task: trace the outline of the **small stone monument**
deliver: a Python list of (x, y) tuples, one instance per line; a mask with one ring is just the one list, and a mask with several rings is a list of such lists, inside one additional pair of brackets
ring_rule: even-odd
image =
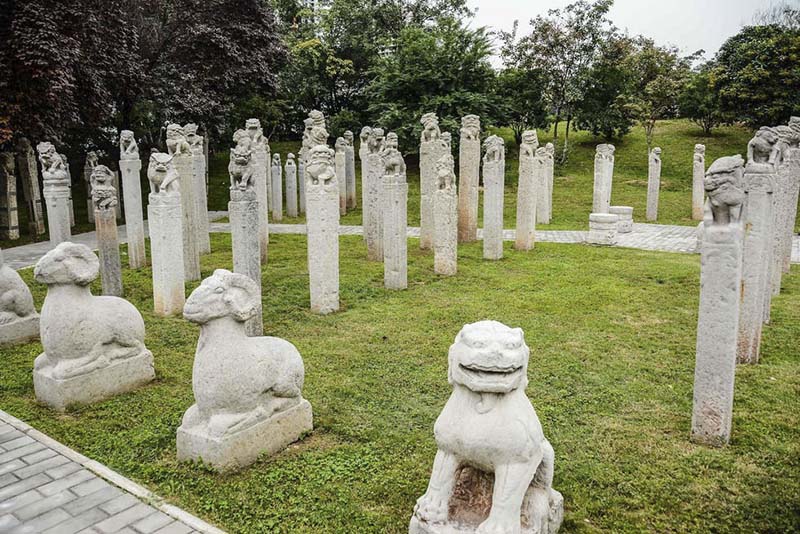
[(295, 159), (295, 155), (292, 153), (288, 153), (285, 165), (286, 197), (286, 202), (287, 216), (293, 218), (298, 217), (298, 171)]
[[(547, 189), (547, 213), (544, 214), (539, 222), (543, 224), (549, 224), (553, 216), (553, 198), (554, 176), (554, 164), (555, 148), (552, 143), (547, 143), (545, 146), (545, 165)], [(609, 172), (609, 176), (613, 176), (613, 154), (612, 157)], [(537, 210), (537, 217), (539, 216), (539, 212)], [(609, 179), (609, 184), (611, 180)]]
[(118, 234), (116, 222), (115, 208), (118, 203), (116, 190), (113, 185), (113, 172), (104, 165), (96, 165), (92, 172), (91, 179), (94, 215), (99, 256), (100, 260), (100, 272), (103, 295), (122, 297), (123, 292)]
[(39, 316), (36, 312), (30, 291), (18, 273), (10, 267), (4, 264), (4, 260), (2, 250), (0, 250), (0, 297), (0, 347), (8, 345), (30, 341), (39, 338)]
[[(140, 177), (142, 165), (136, 140), (132, 131), (123, 129), (120, 136), (120, 156), (119, 165), (122, 177), (123, 186), (125, 219), (128, 248), (128, 258), (130, 268), (137, 269), (146, 265), (147, 261), (146, 256), (144, 224), (142, 210), (142, 197)], [(87, 166), (90, 159), (87, 155)]]
[(615, 147), (610, 144), (601, 144), (596, 146), (596, 153), (594, 163), (594, 185), (592, 213), (608, 213), (608, 207), (610, 206), (612, 185), (613, 181), (613, 171)]
[(433, 216), (433, 196), (436, 189), (437, 178), (436, 173), (436, 164), (441, 155), (441, 135), (438, 118), (435, 113), (427, 113), (422, 116), (421, 121), (423, 128), (421, 136), (419, 157), (420, 165), (420, 234), (419, 247), (425, 250), (433, 248), (434, 221)]
[(42, 142), (37, 145), (37, 149), (42, 166), (43, 190), (47, 208), (48, 229), (51, 243), (55, 245), (69, 240), (71, 236), (69, 212), (70, 186), (69, 176), (62, 160), (52, 144), (48, 142)]
[(20, 238), (17, 203), (17, 192), (14, 154), (10, 152), (0, 152), (0, 239), (11, 240), (15, 240)]
[(372, 135), (372, 128), (368, 126), (363, 126), (360, 132), (359, 157), (361, 164), (361, 172), (362, 212), (363, 238), (366, 243), (367, 239), (367, 221), (371, 220), (369, 212), (369, 186), (368, 182), (369, 172), (369, 164), (368, 157), (370, 153), (369, 146), (369, 139)]
[(434, 245), (434, 272), (441, 275), (452, 276), (457, 273), (458, 232), (457, 192), (456, 179), (454, 169), (455, 164), (452, 154), (448, 151), (442, 155), (437, 163), (437, 190), (434, 194), (434, 218), (435, 222)]
[(259, 118), (254, 118), (246, 119), (245, 130), (238, 130), (234, 135), (233, 141), (237, 146), (245, 142), (245, 136), (253, 155), (253, 170), (256, 195), (259, 207), (259, 218), (258, 231), (260, 246), (261, 264), (266, 265), (268, 258), (269, 230), (268, 221), (269, 204), (268, 191), (271, 187), (270, 183), (269, 154), (269, 147), (264, 137)]
[(709, 167), (703, 187), (708, 195), (705, 218), (700, 230), (703, 234), (700, 247), (701, 260), (700, 301), (698, 318), (691, 440), (718, 447), (727, 444), (730, 438), (737, 352), (737, 338), (740, 308), (740, 285), (742, 277), (742, 254), (743, 228), (741, 223), (742, 203), (745, 199), (743, 179), (744, 162), (741, 156), (719, 158)]
[(324, 144), (318, 144), (310, 150), (308, 158), (306, 190), (307, 194), (307, 220), (308, 264), (310, 283), (311, 310), (316, 313), (327, 314), (339, 310), (339, 218), (338, 186), (334, 168), (334, 151)]
[(337, 137), (335, 144), (335, 170), (339, 187), (340, 216), (345, 216), (347, 211), (346, 166), (346, 155), (347, 145), (345, 139), (342, 137)]
[(173, 165), (173, 156), (166, 153), (154, 152), (150, 155), (148, 174), (151, 191), (148, 198), (148, 221), (152, 260), (154, 310), (157, 315), (166, 316), (174, 315), (182, 312), (185, 299), (182, 226), (183, 222), (180, 189), (180, 179)]
[(183, 219), (182, 230), (184, 275), (187, 282), (201, 279), (199, 252), (196, 227), (197, 223), (197, 213), (194, 186), (194, 174), (192, 156), (188, 142), (180, 125), (173, 123), (168, 125), (166, 131), (168, 153), (173, 157), (172, 164), (180, 179), (180, 188), (181, 210)]
[(282, 166), (280, 154), (276, 153), (272, 155), (271, 179), (272, 178), (271, 198), (272, 202), (272, 220), (275, 222), (281, 222), (283, 213), (283, 189), (282, 184), (283, 180), (282, 173)]
[(406, 179), (406, 165), (402, 156), (397, 147), (395, 134), (389, 133), (387, 137), (387, 147), (381, 155), (385, 171), (382, 179), (383, 205), (381, 210), (383, 219), (384, 281), (385, 288), (396, 290), (408, 288), (407, 275), (407, 213), (408, 185)]
[(648, 171), (648, 183), (646, 213), (646, 221), (657, 221), (661, 176), (661, 148), (655, 146), (650, 153)]
[(522, 141), (519, 148), (519, 177), (517, 197), (515, 243), (516, 250), (530, 250), (534, 247), (535, 239), (535, 230), (537, 219), (537, 211), (540, 206), (538, 195), (546, 196), (546, 176), (545, 161), (543, 157), (539, 156), (537, 135), (535, 130), (528, 130), (522, 133)]
[(177, 457), (179, 461), (201, 461), (218, 471), (229, 471), (252, 464), (263, 454), (274, 454), (312, 430), (312, 407), (302, 396), (304, 369), (302, 358), (294, 345), (283, 339), (272, 337), (248, 337), (244, 323), (254, 316), (260, 304), (260, 291), (254, 282), (246, 276), (219, 269), (190, 294), (184, 309), (184, 317), (201, 328), (192, 374), (192, 386), (195, 402), (185, 413), (177, 433)]
[(617, 233), (620, 234), (630, 233), (633, 228), (633, 207), (625, 206), (609, 206), (609, 214), (616, 215), (618, 216)]
[(700, 221), (703, 220), (704, 208), (704, 188), (705, 164), (705, 155), (706, 147), (702, 144), (696, 144), (694, 148), (693, 165), (692, 196), (692, 219)]
[[(91, 175), (94, 168), (99, 164), (97, 151), (88, 151), (86, 156), (83, 173), (85, 185), (86, 185), (87, 199), (87, 219), (90, 224), (94, 224), (94, 206), (92, 197), (91, 182)], [(124, 173), (123, 175), (123, 184), (124, 182)], [(122, 152), (120, 158), (122, 160)]]
[(34, 270), (35, 279), (49, 287), (41, 312), (41, 341), (45, 351), (35, 359), (33, 374), (34, 389), (37, 400), (59, 411), (63, 411), (70, 405), (92, 403), (133, 389), (154, 379), (153, 354), (144, 346), (145, 328), (142, 316), (132, 304), (121, 298), (110, 296), (94, 297), (88, 285), (98, 276), (99, 262), (93, 252), (85, 245), (63, 242), (40, 259)]
[(619, 220), (619, 215), (608, 213), (591, 213), (589, 219), (589, 231), (587, 235), (587, 243), (597, 245), (612, 245), (616, 244)]
[(384, 131), (380, 128), (373, 128), (368, 139), (367, 172), (366, 186), (367, 190), (367, 201), (364, 208), (368, 207), (364, 224), (364, 231), (366, 236), (367, 256), (370, 261), (383, 261), (383, 217), (381, 212), (382, 200), (382, 178), (384, 170), (381, 154), (384, 149)]
[(22, 184), (25, 201), (27, 206), (29, 231), (30, 235), (41, 235), (45, 233), (44, 214), (38, 179), (38, 174), (35, 154), (30, 142), (27, 138), (23, 137), (19, 139), (16, 149), (16, 170), (19, 175)]
[(354, 135), (352, 131), (346, 130), (343, 135), (346, 142), (346, 162), (345, 169), (347, 198), (346, 201), (346, 208), (350, 210), (357, 208), (356, 183), (355, 152), (354, 145)]
[(503, 219), (505, 168), (505, 148), (503, 139), (493, 134), (484, 142), (485, 152), (483, 160), (484, 203), (483, 252), (484, 259), (497, 260), (503, 258)]
[(261, 300), (261, 274), (260, 249), (258, 235), (254, 230), (258, 225), (259, 206), (255, 189), (252, 153), (248, 144), (241, 144), (230, 151), (229, 173), (230, 177), (230, 200), (228, 207), (231, 229), (234, 272), (244, 275), (254, 282), (258, 290), (257, 306), (255, 312), (245, 323), (245, 330), (248, 336), (259, 336), (263, 334), (263, 318)]
[(192, 122), (183, 127), (190, 150), (193, 173), (193, 189), (197, 216), (196, 220), (197, 246), (200, 254), (207, 254), (211, 252), (209, 229), (209, 223), (206, 178), (206, 156), (204, 152), (204, 137), (197, 134), (198, 126)]
[(462, 125), (460, 131), (459, 160), (459, 180), (458, 185), (459, 189), (458, 210), (458, 243), (477, 241), (477, 229), (479, 194), (479, 183), (481, 158), (480, 119), (475, 115), (467, 115), (462, 118)]
[(791, 117), (789, 127), (792, 136), (786, 139), (787, 144), (789, 145), (783, 158), (783, 165), (779, 168), (779, 172), (788, 175), (789, 193), (782, 210), (781, 216), (783, 220), (781, 265), (784, 274), (790, 271), (793, 236), (798, 206), (798, 199), (800, 192), (800, 117)]
[(555, 453), (546, 437), (536, 413), (525, 393), (530, 350), (526, 344), (522, 330), (494, 321), (482, 321), (462, 327), (449, 351), (448, 380), (453, 387), (453, 392), (435, 423), (434, 429), (437, 451), (427, 491), (416, 503), (409, 527), (409, 534), (515, 533), (526, 534), (556, 534), (563, 519), (563, 496), (552, 487)]

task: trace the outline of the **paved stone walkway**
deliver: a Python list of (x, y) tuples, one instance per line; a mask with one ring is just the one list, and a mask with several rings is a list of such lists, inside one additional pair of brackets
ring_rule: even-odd
[(221, 530), (165, 502), (144, 488), (102, 465), (64, 446), (0, 410), (0, 533), (17, 534), (151, 534), (225, 534)]

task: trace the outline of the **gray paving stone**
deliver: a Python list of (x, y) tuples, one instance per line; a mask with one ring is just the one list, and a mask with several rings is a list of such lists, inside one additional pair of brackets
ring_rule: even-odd
[(49, 511), (62, 506), (75, 499), (77, 497), (68, 491), (65, 491), (60, 493), (39, 499), (32, 503), (20, 508), (13, 512), (16, 517), (23, 521), (28, 521)]
[(173, 521), (173, 518), (161, 512), (154, 512), (132, 525), (133, 529), (142, 534), (150, 534), (158, 529), (163, 527)]
[(10, 472), (0, 476), (0, 488), (16, 482), (21, 479), (14, 474)]
[(58, 524), (70, 518), (69, 514), (61, 509), (55, 509), (41, 515), (30, 521), (27, 521), (21, 524), (11, 531), (11, 534), (38, 534), (54, 525)]
[(59, 467), (50, 468), (45, 471), (47, 475), (56, 480), (67, 476), (81, 469), (81, 465), (75, 462), (71, 462), (59, 466)]
[(43, 485), (50, 483), (52, 480), (44, 474), (39, 474), (20, 481), (0, 489), (0, 502), (33, 489), (37, 488)]
[(148, 504), (140, 503), (129, 508), (110, 517), (95, 525), (94, 528), (106, 534), (110, 534), (118, 531), (123, 528), (132, 524), (149, 515), (154, 511)]
[(42, 495), (35, 490), (31, 490), (8, 499), (0, 499), (0, 515), (12, 513), (17, 509), (42, 498)]
[(4, 515), (0, 515), (0, 532), (8, 532), (14, 527), (20, 524), (20, 521), (11, 514)]
[(105, 511), (110, 515), (114, 515), (139, 503), (141, 501), (129, 494), (124, 494), (100, 506)]
[(25, 467), (26, 465), (21, 459), (17, 459), (5, 463), (0, 465), (0, 475), (4, 475)]
[(38, 462), (42, 460), (57, 455), (56, 451), (49, 449), (45, 449), (25, 456), (20, 459), (27, 464), (33, 464)]
[(101, 478), (94, 478), (75, 486), (70, 490), (74, 493), (79, 496), (87, 495), (105, 487), (111, 486)]
[(54, 526), (42, 533), (44, 534), (73, 534), (99, 522), (107, 518), (107, 514), (98, 508), (92, 508), (81, 514), (59, 524)]
[(167, 525), (156, 531), (155, 530), (155, 534), (186, 534), (191, 533), (192, 529), (186, 525), (177, 521), (175, 521)]
[(2, 464), (15, 459), (23, 457), (34, 452), (39, 451), (45, 448), (40, 442), (35, 442), (28, 445), (0, 454), (0, 464)]
[(51, 482), (39, 488), (38, 491), (44, 495), (52, 495), (60, 492), (91, 478), (95, 476), (88, 470), (83, 469), (65, 477)]
[(81, 497), (65, 506), (64, 509), (72, 515), (77, 515), (94, 507), (98, 507), (114, 499), (124, 496), (122, 491), (115, 487), (109, 485), (94, 492)]
[(2, 448), (6, 450), (6, 451), (10, 451), (22, 446), (30, 444), (36, 441), (28, 436), (23, 434), (2, 444)]
[[(52, 468), (62, 465), (69, 462), (69, 459), (62, 456), (54, 456), (32, 464), (24, 468), (18, 470), (14, 473), (18, 478), (23, 479), (36, 474), (47, 471)], [(48, 471), (47, 475), (54, 479), (58, 478)]]

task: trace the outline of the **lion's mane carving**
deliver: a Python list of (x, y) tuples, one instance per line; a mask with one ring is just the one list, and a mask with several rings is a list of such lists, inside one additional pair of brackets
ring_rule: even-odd
[(179, 175), (173, 164), (173, 156), (169, 154), (160, 152), (152, 152), (150, 156), (147, 175), (150, 183), (152, 194), (163, 194), (178, 193), (180, 190), (179, 186), (180, 184)]

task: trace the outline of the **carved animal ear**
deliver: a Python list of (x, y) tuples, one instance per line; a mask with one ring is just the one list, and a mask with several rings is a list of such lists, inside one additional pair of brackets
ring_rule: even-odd
[(245, 289), (233, 286), (228, 288), (225, 292), (224, 301), (228, 306), (232, 315), (237, 321), (244, 322), (255, 316), (257, 309), (257, 304), (254, 299)]

